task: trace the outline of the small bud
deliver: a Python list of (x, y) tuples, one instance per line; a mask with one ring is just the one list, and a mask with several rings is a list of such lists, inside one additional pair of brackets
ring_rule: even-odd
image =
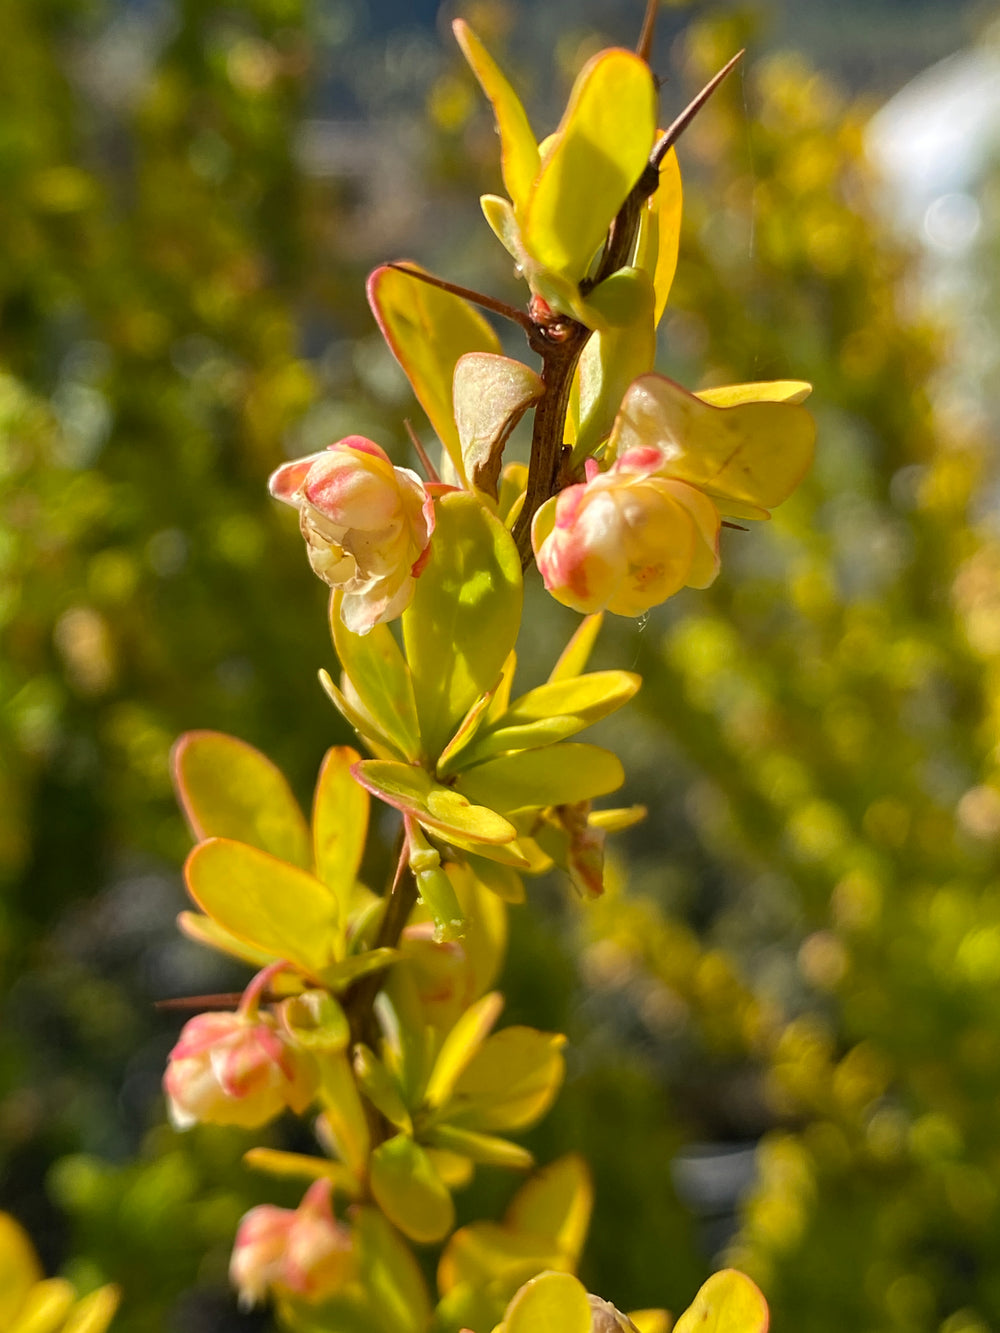
[(284, 464), (270, 476), (270, 494), (300, 510), (300, 525), (313, 571), (331, 586), (343, 590), (341, 616), (347, 628), (360, 635), (401, 614), (411, 599), (415, 581), (429, 556), (429, 545), (434, 526), (433, 503), (418, 476), (408, 469), (394, 467), (381, 447), (361, 436), (349, 436), (329, 446), (327, 451)]
[(169, 1057), (163, 1082), (172, 1124), (183, 1130), (198, 1122), (233, 1125), (249, 1128), (262, 1125), (288, 1107), (300, 1113), (308, 1106), (316, 1089), (317, 1075), (311, 1057), (295, 1048), (283, 1035), (270, 1015), (224, 1012), (200, 1014), (185, 1025)]
[(328, 1180), (318, 1180), (310, 1187), (297, 1209), (291, 1210), (265, 1204), (252, 1209), (243, 1218), (238, 1228), (230, 1265), (230, 1279), (238, 1291), (241, 1306), (248, 1308), (261, 1302), (269, 1293), (293, 1297), (313, 1303), (329, 1298), (351, 1278), (355, 1267), (350, 1228), (334, 1219), (331, 1204), (331, 1186)]
[(614, 1305), (591, 1293), (587, 1295), (592, 1311), (591, 1333), (639, 1333), (630, 1317), (620, 1312)]
[(623, 616), (639, 616), (686, 586), (705, 587), (713, 581), (718, 569), (717, 547), (720, 517), (710, 498), (683, 481), (656, 474), (664, 463), (659, 449), (637, 448), (625, 452), (607, 472), (599, 472), (593, 460), (588, 461), (588, 481), (564, 489), (539, 509), (532, 526), (532, 541), (538, 566), (548, 591), (563, 604), (587, 614), (606, 609)]

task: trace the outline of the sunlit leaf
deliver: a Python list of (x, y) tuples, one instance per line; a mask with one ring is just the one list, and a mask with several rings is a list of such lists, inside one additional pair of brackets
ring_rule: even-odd
[(62, 1327), (61, 1333), (104, 1333), (110, 1324), (121, 1302), (121, 1292), (116, 1286), (104, 1286), (80, 1300)]
[(767, 518), (769, 510), (786, 499), (805, 474), (812, 462), (815, 427), (810, 413), (794, 402), (766, 400), (760, 385), (755, 399), (724, 408), (710, 405), (663, 376), (652, 374), (639, 378), (627, 392), (614, 426), (610, 447), (619, 455), (633, 446), (655, 446), (664, 453), (664, 473), (695, 486), (713, 498), (721, 512), (744, 518)]
[(463, 492), (443, 495), (437, 506), (437, 524), (428, 564), (417, 581), (413, 600), (402, 616), (404, 643), (412, 675), (422, 735), (430, 757), (438, 756), (477, 697), (495, 687), (518, 633), (523, 595), (520, 559), (509, 532), (477, 499)]
[(429, 1140), (435, 1145), (464, 1155), (479, 1164), (517, 1170), (529, 1170), (535, 1161), (532, 1154), (521, 1146), (499, 1137), (446, 1124), (440, 1124), (428, 1131)]
[(280, 1008), (281, 1023), (297, 1045), (318, 1054), (336, 1053), (344, 1050), (350, 1038), (350, 1027), (343, 1009), (334, 997), (325, 991), (311, 990), (286, 1000)]
[(510, 358), (487, 353), (469, 353), (459, 359), (455, 368), (453, 390), (455, 417), (467, 476), (473, 484), (493, 497), (497, 497), (503, 450), (512, 431), (529, 405), (543, 395), (544, 386), (538, 374), (528, 366)]
[(389, 948), (377, 948), (356, 954), (350, 955), (323, 969), (320, 980), (335, 993), (341, 993), (361, 977), (383, 970), (392, 964), (400, 956), (397, 950)]
[(505, 865), (471, 853), (466, 858), (467, 864), (479, 882), (489, 890), (490, 896), (515, 905), (525, 900), (525, 891), (522, 877), (513, 866)]
[(677, 1320), (672, 1333), (767, 1333), (769, 1322), (769, 1312), (762, 1293), (748, 1277), (732, 1268), (712, 1275), (700, 1289), (693, 1303)]
[(618, 832), (633, 826), (644, 819), (647, 814), (647, 807), (639, 805), (628, 807), (591, 811), (588, 822), (591, 826), (606, 832)]
[(471, 707), (448, 743), (441, 752), (436, 767), (436, 775), (443, 780), (461, 765), (461, 754), (471, 742), (492, 712), (492, 703), (496, 690), (480, 696)]
[(519, 1286), (543, 1270), (567, 1268), (568, 1259), (537, 1233), (518, 1234), (507, 1227), (489, 1222), (477, 1222), (459, 1229), (450, 1238), (438, 1265), (438, 1287), (445, 1294), (463, 1282), (481, 1288), (489, 1286), (500, 1290), (500, 1309)]
[(303, 1179), (307, 1180), (328, 1179), (332, 1182), (334, 1189), (352, 1198), (358, 1197), (361, 1191), (360, 1180), (340, 1163), (311, 1155), (255, 1146), (243, 1155), (243, 1161), (248, 1167), (282, 1179)]
[(748, 403), (768, 402), (802, 404), (812, 393), (812, 385), (805, 381), (787, 380), (782, 381), (759, 382), (710, 388), (697, 391), (695, 396), (705, 403), (717, 407), (730, 407)]
[(426, 1288), (419, 1266), (409, 1248), (376, 1208), (362, 1208), (357, 1211), (354, 1221), (360, 1252), (360, 1283), (377, 1316), (376, 1326), (380, 1333), (425, 1333), (430, 1316), (430, 1306)]
[(449, 1100), (458, 1081), (476, 1056), (498, 1018), (503, 1006), (503, 997), (497, 992), (491, 992), (472, 1004), (458, 1020), (445, 1038), (437, 1057), (425, 1093), (425, 1103), (432, 1108), (441, 1107)]
[(367, 1046), (359, 1043), (353, 1050), (353, 1068), (362, 1092), (383, 1116), (397, 1128), (412, 1134), (412, 1120), (400, 1094), (400, 1089), (385, 1066)]
[(581, 1283), (568, 1273), (549, 1272), (544, 1273), (525, 1284), (515, 1296), (507, 1308), (504, 1319), (504, 1333), (537, 1333), (544, 1329), (546, 1333), (589, 1333), (591, 1326), (591, 1310), (586, 1291)]
[(669, 1312), (663, 1309), (653, 1308), (627, 1312), (628, 1316), (639, 1331), (639, 1333), (670, 1333), (673, 1326), (673, 1319)]
[(594, 798), (617, 789), (624, 782), (624, 772), (620, 760), (610, 752), (589, 744), (569, 742), (497, 757), (462, 772), (456, 780), (455, 788), (482, 805), (507, 813), (522, 809), (575, 803)]
[(442, 833), (490, 843), (511, 841), (516, 831), (510, 823), (492, 810), (472, 803), (454, 789), (437, 784), (425, 770), (392, 761), (371, 760), (358, 763), (353, 770), (358, 781), (385, 802), (413, 816), (421, 823)]
[(512, 1026), (490, 1036), (481, 1045), (455, 1083), (448, 1105), (448, 1120), (479, 1130), (514, 1130), (531, 1124), (547, 1110), (556, 1096), (564, 1074), (562, 1050), (566, 1040), (561, 1034), (541, 1032), (529, 1027)]
[(452, 399), (452, 388), (455, 365), (461, 356), (472, 351), (501, 353), (500, 341), (487, 321), (467, 300), (423, 282), (395, 268), (378, 267), (368, 278), (368, 301), (387, 343), (409, 379), (416, 396), (463, 483), (465, 476)]
[(466, 1157), (449, 1150), (426, 1145), (427, 1154), (443, 1183), (451, 1190), (461, 1189), (468, 1185), (474, 1176), (474, 1164)]
[(364, 635), (354, 634), (344, 625), (340, 615), (341, 594), (333, 593), (330, 605), (330, 622), (332, 639), (343, 670), (349, 678), (361, 701), (381, 732), (391, 739), (406, 759), (417, 760), (420, 755), (420, 734), (412, 683), (408, 666), (389, 626), (381, 623)]
[(349, 679), (345, 673), (342, 677), (343, 690), (336, 685), (325, 669), (320, 669), (318, 676), (324, 691), (370, 752), (380, 757), (405, 759), (404, 754), (396, 744), (382, 732), (358, 699), (355, 691), (348, 692), (351, 688)]
[(9, 1327), (32, 1286), (43, 1278), (43, 1273), (34, 1249), (26, 1233), (13, 1217), (4, 1212), (0, 1212), (0, 1327)]
[(467, 23), (459, 19), (453, 23), (454, 34), (465, 57), (493, 108), (501, 141), (501, 161), (504, 184), (516, 208), (523, 208), (540, 165), (538, 147), (523, 106), (504, 75)]
[(571, 736), (627, 703), (641, 686), (641, 677), (634, 673), (619, 671), (598, 672), (545, 684), (519, 697), (497, 721), (481, 731), (462, 756), (464, 766), (474, 764), (508, 751), (540, 747)]
[(450, 1193), (436, 1172), (425, 1150), (406, 1134), (399, 1134), (381, 1143), (371, 1155), (370, 1182), (374, 1198), (389, 1220), (411, 1239), (421, 1243), (429, 1243), (441, 1239), (454, 1225), (454, 1207)]
[(367, 1168), (370, 1149), (370, 1135), (368, 1123), (352, 1069), (345, 1054), (330, 1055), (318, 1063), (320, 1074), (319, 1099), (324, 1109), (316, 1127), (322, 1143), (332, 1148), (348, 1169), (361, 1177)]
[(369, 808), (369, 794), (353, 778), (350, 771), (352, 765), (360, 760), (360, 755), (349, 746), (328, 749), (322, 764), (314, 793), (312, 829), (315, 869), (318, 878), (337, 891), (339, 900), (347, 903), (360, 865), (367, 833)]
[(285, 959), (318, 980), (327, 966), (337, 960), (339, 941), (337, 900), (328, 887), (309, 874), (250, 845), (222, 838), (213, 838), (198, 845), (189, 856), (185, 868), (186, 885), (197, 905), (226, 931), (277, 958)]
[(4, 1326), (6, 1333), (61, 1333), (67, 1316), (75, 1304), (76, 1294), (72, 1284), (65, 1280), (56, 1278), (37, 1282), (28, 1292), (12, 1323)]
[(562, 682), (571, 679), (584, 673), (603, 622), (603, 612), (585, 617), (580, 623), (549, 676), (549, 683)]
[(644, 59), (620, 48), (603, 51), (589, 61), (576, 79), (565, 114), (545, 156), (521, 222), (525, 247), (546, 268), (576, 280), (582, 278), (624, 200), (646, 166), (655, 135), (656, 91), (652, 74)]
[(177, 918), (177, 926), (188, 938), (247, 962), (258, 969), (276, 961), (275, 955), (265, 950), (257, 948), (227, 931), (211, 918), (200, 913), (182, 911)]
[(446, 867), (469, 926), (461, 944), (472, 971), (474, 994), (478, 996), (494, 982), (502, 966), (507, 942), (507, 910), (503, 901), (488, 887), (476, 871), (484, 865), (493, 870), (500, 869), (476, 858), (471, 858), (477, 865), (450, 864)]
[(223, 837), (246, 843), (307, 870), (312, 864), (309, 832), (306, 821), (283, 774), (263, 754), (244, 742), (219, 732), (197, 731), (182, 736), (173, 749), (173, 770), (179, 799), (195, 838)]
[(539, 1171), (518, 1190), (505, 1215), (505, 1225), (522, 1232), (531, 1232), (551, 1238), (560, 1252), (567, 1254), (575, 1264), (583, 1248), (593, 1207), (593, 1187), (589, 1171), (583, 1158), (576, 1154), (568, 1154)]
[(655, 294), (654, 327), (658, 326), (668, 299), (678, 261), (682, 208), (682, 186), (676, 150), (671, 148), (660, 166), (658, 188), (646, 203), (640, 223), (635, 265), (644, 269), (651, 277)]

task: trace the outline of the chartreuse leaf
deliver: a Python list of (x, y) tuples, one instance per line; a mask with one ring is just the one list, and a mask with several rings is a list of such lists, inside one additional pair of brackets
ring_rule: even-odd
[(120, 1304), (121, 1296), (118, 1288), (111, 1286), (104, 1286), (80, 1300), (69, 1316), (62, 1328), (61, 1333), (105, 1333)]
[(175, 745), (172, 757), (174, 777), (179, 799), (195, 838), (223, 837), (247, 843), (306, 870), (312, 865), (309, 831), (303, 815), (284, 776), (264, 755), (243, 741), (211, 730), (185, 733)]
[(528, 1281), (515, 1295), (506, 1310), (503, 1325), (504, 1333), (538, 1333), (542, 1329), (547, 1333), (591, 1333), (591, 1309), (585, 1287), (569, 1273), (546, 1272)]
[(277, 958), (287, 960), (318, 980), (326, 967), (335, 962), (342, 948), (338, 922), (338, 902), (327, 886), (308, 873), (250, 845), (223, 838), (213, 838), (198, 845), (189, 856), (184, 869), (188, 890), (199, 907), (226, 931)]
[[(502, 967), (507, 941), (507, 910), (502, 900), (485, 883), (471, 864), (448, 864), (447, 869), (463, 912), (469, 924), (462, 944), (472, 972), (474, 994), (479, 995), (492, 985)], [(479, 865), (479, 858), (469, 858), (474, 861)], [(485, 863), (492, 870), (497, 868)]]
[(593, 1187), (589, 1171), (584, 1160), (578, 1154), (568, 1154), (541, 1170), (521, 1187), (510, 1204), (504, 1219), (505, 1225), (519, 1232), (527, 1232), (551, 1238), (559, 1252), (565, 1254), (574, 1264), (583, 1250), (593, 1206)]
[(5, 1326), (7, 1333), (61, 1333), (66, 1318), (75, 1303), (75, 1290), (69, 1282), (63, 1279), (48, 1279), (36, 1283), (29, 1291), (12, 1324)]
[(490, 843), (510, 842), (517, 832), (509, 822), (492, 810), (470, 803), (468, 799), (454, 789), (437, 784), (424, 769), (391, 761), (371, 760), (355, 764), (353, 771), (358, 782), (385, 802), (411, 815), (424, 825), (445, 834)]
[(641, 684), (641, 677), (633, 673), (613, 670), (593, 673), (540, 686), (514, 701), (503, 716), (478, 734), (462, 756), (463, 766), (470, 766), (508, 751), (536, 748), (561, 740), (576, 733), (624, 705), (634, 696)]
[(518, 1170), (529, 1170), (534, 1162), (532, 1154), (522, 1147), (499, 1137), (446, 1124), (440, 1124), (428, 1130), (428, 1139), (435, 1146), (461, 1154), (479, 1164)]
[(517, 423), (530, 404), (542, 396), (544, 385), (534, 370), (520, 362), (504, 356), (474, 352), (461, 357), (455, 367), (453, 390), (455, 419), (467, 476), (474, 485), (496, 499), (504, 446)]
[(532, 808), (575, 803), (603, 795), (620, 787), (624, 780), (624, 771), (618, 758), (610, 752), (588, 744), (571, 742), (549, 745), (541, 749), (526, 750), (492, 759), (462, 772), (456, 780), (456, 789), (480, 804), (505, 813)]
[(425, 1284), (419, 1266), (409, 1248), (376, 1208), (362, 1208), (356, 1214), (355, 1227), (359, 1242), (361, 1265), (360, 1278), (361, 1284), (379, 1317), (376, 1326), (380, 1333), (424, 1333), (430, 1316), (430, 1307)]
[(344, 625), (340, 615), (342, 594), (334, 592), (330, 605), (330, 621), (333, 643), (342, 667), (365, 709), (379, 729), (408, 761), (420, 758), (420, 733), (412, 682), (407, 664), (388, 624), (377, 624), (365, 635), (355, 634)]
[(445, 1113), (449, 1121), (478, 1130), (515, 1130), (531, 1124), (548, 1109), (560, 1088), (564, 1072), (562, 1050), (566, 1038), (560, 1034), (541, 1032), (529, 1027), (512, 1026), (490, 1036), (480, 1046), (455, 1082)]
[(468, 1158), (444, 1149), (428, 1146), (427, 1153), (438, 1174), (449, 1189), (453, 1190), (463, 1188), (469, 1184), (474, 1175), (474, 1165)]
[(394, 969), (375, 1001), (375, 1011), (383, 1036), (381, 1056), (400, 1089), (404, 1102), (410, 1107), (421, 1103), (435, 1052), (428, 1042), (424, 1019), (424, 1011), (417, 985), (411, 969), (403, 968)]
[(0, 1327), (7, 1328), (13, 1324), (14, 1318), (32, 1287), (43, 1278), (43, 1272), (31, 1242), (23, 1228), (8, 1213), (0, 1212)]
[(712, 1275), (700, 1289), (693, 1303), (679, 1318), (674, 1327), (674, 1333), (767, 1333), (769, 1322), (769, 1312), (762, 1293), (748, 1277), (732, 1268)]
[(504, 75), (467, 23), (460, 19), (452, 23), (455, 37), (466, 59), (493, 108), (501, 143), (501, 162), (504, 184), (516, 208), (523, 208), (540, 165), (538, 147), (523, 106)]
[(243, 1156), (243, 1161), (249, 1168), (261, 1171), (278, 1178), (315, 1180), (328, 1179), (332, 1182), (334, 1189), (352, 1198), (359, 1197), (362, 1188), (360, 1181), (341, 1163), (310, 1155), (263, 1147), (249, 1149)]
[(548, 678), (549, 683), (568, 681), (584, 673), (603, 623), (603, 613), (598, 612), (583, 619), (562, 652)]
[(523, 902), (525, 898), (525, 891), (522, 877), (513, 866), (501, 864), (479, 856), (473, 853), (467, 853), (467, 864), (479, 882), (489, 890), (490, 896), (503, 902), (515, 904)]
[(405, 372), (418, 399), (460, 477), (466, 482), (452, 399), (454, 367), (461, 356), (470, 352), (501, 352), (498, 338), (484, 317), (465, 299), (430, 285), (398, 269), (381, 266), (370, 275), (367, 289), (370, 306), (388, 345)]
[[(611, 432), (622, 399), (630, 383), (653, 368), (656, 350), (652, 284), (648, 276), (639, 269), (625, 269), (612, 276), (615, 281), (628, 282), (634, 294), (635, 310), (631, 323), (616, 324), (594, 333), (583, 350), (576, 374), (577, 399), (574, 412), (575, 440), (570, 466), (574, 466), (593, 454)], [(610, 278), (587, 299), (590, 304), (612, 282)]]
[(563, 120), (543, 158), (531, 195), (520, 221), (524, 246), (544, 268), (578, 281), (584, 276), (615, 215), (646, 166), (655, 135), (656, 91), (653, 76), (647, 63), (633, 53), (615, 48), (599, 53), (583, 69), (575, 82)]
[(450, 1099), (457, 1082), (482, 1046), (503, 1008), (503, 997), (497, 992), (490, 992), (471, 1005), (457, 1021), (443, 1042), (427, 1084), (424, 1099), (427, 1106), (438, 1109)]
[(640, 1333), (669, 1333), (673, 1325), (672, 1317), (667, 1310), (653, 1308), (629, 1312), (629, 1317)]
[(386, 968), (399, 957), (398, 951), (390, 948), (377, 948), (348, 956), (324, 969), (321, 978), (324, 984), (337, 993), (341, 993), (361, 977)]
[(786, 381), (760, 382), (710, 388), (698, 391), (695, 396), (704, 402), (716, 407), (730, 407), (746, 403), (763, 402), (783, 402), (800, 404), (810, 396), (813, 387), (808, 382), (788, 380)]
[(660, 165), (658, 188), (647, 201), (641, 218), (636, 251), (635, 266), (643, 269), (652, 279), (655, 296), (654, 313), (654, 326), (658, 326), (666, 305), (676, 270), (679, 248), (682, 208), (682, 185), (676, 151), (672, 148)]
[(347, 904), (357, 875), (366, 840), (370, 802), (368, 792), (356, 782), (350, 771), (352, 765), (359, 761), (360, 755), (351, 747), (344, 746), (328, 749), (322, 764), (314, 794), (312, 828), (314, 861), (317, 877), (337, 892), (339, 900)]
[(406, 1134), (399, 1134), (380, 1144), (371, 1155), (370, 1182), (374, 1198), (389, 1220), (411, 1239), (421, 1243), (430, 1243), (439, 1240), (450, 1231), (454, 1223), (454, 1207), (450, 1193), (437, 1174), (425, 1150)]
[(438, 778), (444, 780), (460, 767), (462, 753), (470, 743), (492, 711), (492, 701), (496, 690), (480, 696), (471, 707), (448, 743), (441, 752), (435, 770)]
[(411, 1134), (413, 1130), (412, 1120), (401, 1096), (399, 1087), (381, 1060), (364, 1044), (359, 1043), (355, 1046), (353, 1054), (353, 1068), (359, 1084), (366, 1097), (387, 1120), (397, 1128)]
[(182, 911), (177, 918), (178, 927), (188, 938), (247, 962), (259, 969), (275, 961), (275, 955), (246, 943), (224, 929), (211, 918), (200, 913)]
[(350, 1027), (343, 1009), (334, 997), (325, 991), (311, 990), (288, 999), (281, 1007), (280, 1015), (282, 1024), (297, 1045), (321, 1055), (343, 1052), (350, 1038)]
[(370, 751), (379, 757), (400, 759), (404, 757), (400, 749), (383, 733), (356, 696), (349, 679), (344, 672), (340, 680), (345, 690), (338, 689), (326, 669), (320, 669), (318, 676), (324, 691), (337, 709)]
[(811, 415), (794, 402), (767, 400), (760, 386), (754, 400), (723, 407), (712, 406), (665, 377), (651, 373), (636, 380), (624, 397), (609, 447), (619, 455), (632, 446), (655, 446), (664, 453), (664, 474), (692, 484), (713, 498), (722, 512), (744, 518), (767, 518), (769, 510), (786, 499), (804, 476), (812, 460), (815, 428)]
[(482, 211), (490, 227), (512, 257), (534, 293), (540, 296), (555, 310), (575, 317), (588, 326), (597, 313), (582, 299), (577, 282), (546, 269), (526, 248), (515, 210), (509, 201), (499, 196), (483, 195), (480, 200)]
[(364, 1108), (359, 1095), (352, 1069), (344, 1053), (326, 1056), (319, 1064), (321, 1078), (319, 1098), (324, 1108), (317, 1125), (320, 1140), (331, 1146), (347, 1168), (359, 1176), (363, 1175), (367, 1167), (370, 1149), (370, 1134)]
[(438, 756), (475, 700), (496, 685), (519, 628), (523, 593), (520, 559), (509, 532), (472, 494), (456, 492), (444, 495), (436, 506), (437, 523), (429, 562), (416, 583), (413, 599), (402, 618), (404, 645), (412, 676), (421, 732), (430, 758)]
[(515, 1290), (531, 1277), (544, 1270), (566, 1268), (567, 1260), (552, 1245), (536, 1233), (519, 1234), (504, 1226), (489, 1222), (477, 1222), (459, 1229), (451, 1236), (439, 1262), (437, 1278), (439, 1290), (447, 1294), (462, 1284), (480, 1288), (492, 1288), (500, 1293), (496, 1317), (500, 1314), (506, 1301)]

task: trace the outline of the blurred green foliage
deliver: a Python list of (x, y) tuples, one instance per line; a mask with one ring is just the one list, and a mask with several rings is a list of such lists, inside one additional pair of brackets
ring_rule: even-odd
[[(606, 663), (641, 670), (647, 685), (614, 737), (651, 819), (631, 840), (623, 889), (581, 906), (551, 884), (513, 918), (508, 1017), (571, 1034), (571, 1078), (555, 1112), (531, 1137), (541, 1157), (580, 1147), (594, 1164), (599, 1203), (583, 1276), (622, 1307), (687, 1302), (717, 1246), (763, 1285), (779, 1326), (977, 1333), (1000, 1324), (1000, 1149), (994, 1121), (1000, 1082), (997, 711), (1000, 545), (972, 520), (988, 477), (982, 426), (949, 391), (950, 335), (921, 313), (917, 257), (891, 238), (861, 151), (865, 115), (795, 56), (752, 62), (683, 140), (686, 227), (659, 368), (692, 386), (792, 375), (813, 380), (821, 446), (810, 485), (763, 530), (728, 533), (720, 582), (606, 635)], [(306, 570), (292, 519), (268, 502), (262, 480), (277, 463), (355, 429), (397, 446), (407, 403), (361, 302), (367, 209), (341, 165), (307, 171), (302, 145), (324, 85), (341, 80), (365, 107), (396, 116), (403, 58), (365, 66), (351, 37), (351, 7), (271, 0), (179, 4), (132, 49), (107, 39), (121, 13), (81, 0), (7, 0), (0, 90), (0, 724), (0, 953), (7, 1019), (0, 1043), (0, 1202), (30, 1226), (51, 1270), (71, 1252), (81, 1289), (112, 1278), (127, 1288), (116, 1329), (244, 1327), (223, 1290), (229, 1241), (239, 1212), (264, 1196), (231, 1134), (175, 1136), (158, 1124), (158, 1074), (177, 1022), (150, 1014), (156, 996), (232, 982), (170, 933), (181, 892), (166, 871), (187, 845), (168, 790), (166, 754), (177, 731), (208, 725), (244, 737), (275, 758), (305, 795), (325, 745), (344, 738), (315, 686), (315, 668), (330, 661), (322, 590)], [(505, 260), (489, 237), (466, 239), (476, 187), (495, 188), (492, 132), (456, 59), (443, 56), (420, 74), (435, 135), (418, 165), (425, 213), (397, 183), (399, 214), (425, 220), (416, 241), (385, 241), (504, 296)], [(693, 89), (747, 38), (743, 19), (687, 25), (675, 73)], [(739, 1187), (725, 1154), (761, 1142), (738, 1223), (726, 1219)], [(547, 663), (572, 620), (538, 597), (539, 659)], [(463, 10), (494, 47), (513, 17), (504, 5), (479, 3)], [(460, 1204), (465, 1220), (501, 1202), (508, 1184), (488, 1177)], [(687, 1185), (698, 1162), (721, 1164), (721, 1193)], [(590, 49), (579, 33), (558, 52), (567, 69)], [(406, 142), (402, 118), (375, 147)]]

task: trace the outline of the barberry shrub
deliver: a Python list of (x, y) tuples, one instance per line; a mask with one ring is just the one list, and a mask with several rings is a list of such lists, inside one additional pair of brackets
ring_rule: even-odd
[[(244, 1305), (273, 1300), (281, 1325), (305, 1333), (536, 1333), (658, 1333), (671, 1325), (664, 1310), (622, 1313), (574, 1277), (591, 1216), (592, 1190), (585, 1162), (571, 1154), (539, 1168), (515, 1137), (547, 1112), (564, 1078), (563, 1036), (516, 1024), (497, 1028), (508, 910), (526, 910), (524, 879), (558, 867), (586, 900), (602, 894), (605, 836), (642, 818), (643, 809), (594, 807), (625, 780), (616, 755), (574, 737), (631, 700), (641, 682), (633, 672), (586, 670), (604, 613), (638, 617), (685, 587), (705, 588), (718, 576), (720, 527), (769, 517), (809, 469), (814, 433), (801, 381), (739, 385), (692, 393), (654, 369), (655, 336), (677, 263), (682, 186), (674, 144), (729, 65), (666, 130), (660, 130), (656, 82), (647, 60), (653, 3), (638, 50), (602, 50), (579, 72), (559, 127), (539, 144), (508, 80), (465, 22), (454, 33), (496, 116), (505, 196), (484, 196), (483, 215), (529, 287), (523, 310), (441, 280), (411, 262), (380, 266), (368, 281), (370, 307), (438, 437), (439, 457), (413, 437), (423, 474), (394, 464), (379, 444), (356, 434), (276, 470), (271, 494), (297, 509), (311, 568), (331, 586), (330, 627), (342, 674), (321, 682), (363, 748), (333, 747), (323, 760), (308, 821), (279, 770), (246, 743), (214, 732), (190, 732), (174, 748), (175, 783), (196, 842), (184, 872), (196, 910), (180, 917), (183, 932), (254, 969), (239, 1006), (193, 1016), (172, 1051), (164, 1081), (172, 1120), (261, 1127), (286, 1110), (313, 1122), (315, 1153), (251, 1149), (250, 1167), (303, 1182), (297, 1209), (260, 1205), (245, 1216), (236, 1235), (230, 1274)], [(535, 563), (551, 597), (585, 616), (543, 685), (514, 693), (524, 574)], [(712, 1276), (674, 1328), (763, 1333), (769, 1317), (760, 1291), (732, 1269)], [(503, 1219), (457, 1226), (453, 1195), (482, 1164), (526, 1174)], [(381, 895), (360, 880), (372, 799), (398, 812), (396, 873)], [(533, 364), (506, 356), (486, 312), (521, 326)], [(521, 418), (532, 421), (529, 463), (509, 462), (504, 451)], [(440, 1246), (434, 1298), (412, 1247)]]

